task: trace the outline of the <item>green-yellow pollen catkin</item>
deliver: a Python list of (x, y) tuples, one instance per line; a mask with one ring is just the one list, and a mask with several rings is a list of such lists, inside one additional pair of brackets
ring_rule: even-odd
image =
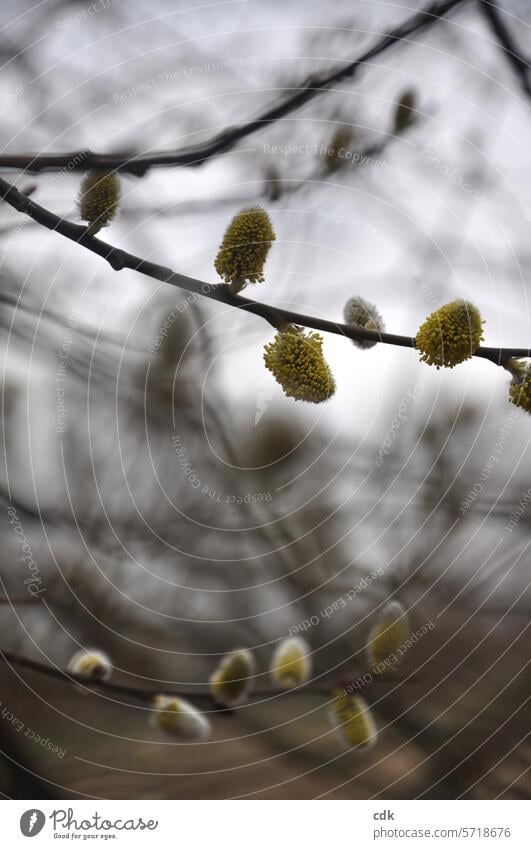
[(451, 368), (473, 356), (483, 338), (481, 317), (479, 311), (472, 303), (461, 300), (456, 300), (445, 305), (428, 316), (419, 329), (414, 344), (421, 354), (421, 360), (438, 368), (442, 366)]
[(282, 641), (276, 649), (273, 656), (271, 667), (271, 674), (273, 682), (282, 689), (288, 689), (301, 685), (309, 679), (311, 672), (311, 658), (309, 645), (300, 637), (291, 637)]
[(81, 184), (79, 199), (79, 210), (81, 219), (89, 224), (88, 231), (92, 234), (97, 233), (102, 227), (107, 226), (114, 217), (119, 205), (120, 188), (119, 179), (115, 173), (93, 170), (87, 172)]
[(377, 741), (377, 729), (371, 712), (365, 700), (359, 697), (346, 694), (340, 690), (336, 690), (329, 712), (330, 721), (342, 743), (347, 747), (359, 750), (366, 750), (372, 747)]
[(509, 396), (510, 400), (515, 406), (519, 407), (528, 413), (531, 413), (531, 365), (522, 362), (517, 360), (512, 360), (507, 366), (513, 375), (511, 383), (509, 387)]
[(367, 655), (373, 672), (381, 672), (390, 666), (398, 662), (404, 651), (406, 642), (411, 633), (407, 614), (400, 602), (392, 601), (385, 607), (378, 622), (370, 631), (367, 643)]
[(273, 341), (264, 347), (264, 360), (266, 367), (281, 386), (286, 396), (312, 403), (320, 403), (331, 397), (335, 390), (335, 382), (328, 365), (324, 359), (322, 351), (323, 339), (321, 335), (315, 332), (309, 332), (306, 336), (302, 330), (291, 325), (278, 332)]
[(269, 217), (266, 211), (257, 206), (244, 209), (234, 216), (225, 233), (215, 261), (215, 268), (218, 273), (230, 287), (232, 293), (237, 293), (248, 283), (264, 282), (264, 265), (271, 246), (276, 237)]
[(210, 687), (213, 698), (217, 704), (229, 707), (239, 704), (246, 696), (252, 685), (252, 679), (255, 672), (255, 664), (254, 659), (250, 651), (241, 649), (234, 651), (224, 656), (210, 678)]

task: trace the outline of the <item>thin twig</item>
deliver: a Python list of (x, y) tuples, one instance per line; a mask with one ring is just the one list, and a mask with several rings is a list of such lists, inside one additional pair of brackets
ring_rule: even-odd
[(241, 140), (274, 123), (302, 107), (320, 94), (334, 88), (338, 83), (352, 78), (377, 56), (411, 36), (429, 27), (451, 12), (456, 6), (463, 5), (469, 0), (436, 0), (424, 10), (420, 10), (410, 17), (400, 26), (385, 35), (359, 57), (324, 74), (310, 76), (304, 84), (288, 89), (282, 98), (266, 108), (258, 117), (224, 130), (205, 143), (173, 151), (138, 154), (124, 153), (95, 153), (89, 150), (81, 150), (55, 154), (38, 153), (20, 154), (5, 154), (0, 156), (0, 167), (18, 169), (34, 173), (68, 168), (68, 172), (83, 171), (93, 168), (126, 172), (142, 177), (148, 169), (157, 166), (197, 166), (231, 149)]
[[(88, 234), (85, 227), (63, 219), (33, 201), (5, 180), (0, 177), (0, 197), (17, 210), (27, 215), (43, 226), (67, 238), (106, 260), (116, 272), (128, 268), (201, 297), (205, 297), (259, 316), (275, 327), (286, 323), (290, 323), (343, 336), (352, 340), (368, 340), (402, 347), (415, 348), (415, 341), (413, 337), (375, 331), (307, 315), (251, 300), (240, 295), (232, 295), (225, 284), (214, 285), (189, 277), (120, 249)], [(502, 366), (509, 358), (525, 358), (531, 355), (530, 348), (514, 348), (478, 347), (474, 355)]]
[(511, 65), (519, 78), (522, 86), (527, 95), (531, 97), (531, 85), (529, 76), (530, 68), (530, 64), (520, 52), (511, 32), (504, 19), (503, 15), (507, 13), (499, 8), (495, 0), (480, 0), (480, 7), (494, 33), (508, 61)]

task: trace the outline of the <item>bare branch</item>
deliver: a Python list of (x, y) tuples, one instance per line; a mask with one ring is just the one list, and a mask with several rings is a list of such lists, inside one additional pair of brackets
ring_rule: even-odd
[[(87, 233), (86, 228), (63, 219), (33, 201), (2, 178), (0, 178), (0, 195), (9, 205), (28, 216), (51, 231), (55, 231), (106, 260), (116, 272), (128, 268), (199, 296), (209, 298), (235, 308), (241, 309), (261, 317), (273, 326), (290, 323), (342, 336), (354, 340), (366, 340), (410, 348), (415, 348), (415, 338), (389, 333), (383, 333), (307, 315), (251, 300), (240, 295), (232, 295), (225, 284), (214, 285), (180, 274), (167, 267), (156, 264), (109, 244)], [(480, 357), (502, 366), (509, 358), (525, 358), (531, 355), (529, 348), (495, 348), (481, 346), (475, 351), (474, 356)]]
[(241, 140), (274, 123), (302, 107), (323, 92), (329, 91), (342, 81), (351, 79), (377, 56), (437, 22), (458, 6), (469, 2), (469, 0), (436, 0), (424, 10), (418, 11), (397, 28), (384, 35), (378, 42), (360, 56), (348, 63), (343, 62), (328, 73), (309, 77), (304, 84), (288, 89), (280, 100), (269, 106), (256, 118), (225, 129), (206, 143), (172, 151), (139, 154), (123, 153), (95, 153), (89, 150), (74, 151), (56, 154), (31, 153), (27, 154), (6, 154), (0, 156), (0, 167), (18, 169), (34, 173), (67, 168), (69, 172), (96, 169), (121, 171), (141, 176), (154, 166), (197, 166), (231, 149)]
[[(47, 676), (71, 685), (75, 684), (80, 685), (90, 691), (131, 699), (149, 705), (156, 695), (164, 695), (181, 697), (201, 703), (213, 710), (233, 711), (217, 704), (210, 690), (189, 689), (182, 691), (167, 689), (142, 688), (118, 684), (103, 680), (92, 680), (54, 666), (50, 666), (6, 650), (0, 649), (0, 661), (10, 666), (23, 669)], [(345, 687), (355, 679), (346, 678), (339, 682), (332, 683), (327, 687), (316, 688), (309, 685), (299, 685), (288, 690), (270, 689), (257, 689), (250, 697), (250, 701), (266, 698), (290, 695), (312, 695), (330, 699), (332, 689), (336, 686)], [(395, 685), (401, 679), (394, 676), (390, 678), (374, 677), (369, 684), (389, 686)], [(369, 687), (356, 678), (355, 682), (360, 692)], [(410, 674), (407, 678), (408, 682), (415, 680), (415, 676)]]
[(480, 7), (483, 13), (494, 33), (508, 61), (514, 69), (520, 80), (522, 86), (527, 95), (531, 97), (531, 85), (529, 77), (530, 65), (528, 61), (522, 56), (510, 31), (503, 17), (507, 13), (501, 10), (498, 6), (496, 0), (480, 0)]
[[(0, 649), (0, 660), (11, 666), (32, 671), (50, 677), (68, 684), (79, 684), (90, 691), (106, 693), (110, 696), (123, 697), (145, 704), (150, 704), (155, 696), (162, 695), (177, 696), (198, 701), (213, 710), (220, 709), (209, 690), (192, 690), (178, 691), (165, 688), (141, 688), (118, 684), (102, 680), (91, 680), (79, 675), (19, 655), (12, 652)], [(284, 695), (288, 692), (292, 695), (301, 693), (318, 695), (330, 698), (330, 693), (328, 689), (318, 690), (305, 687), (298, 687), (289, 691), (279, 690), (257, 690), (255, 694), (256, 698), (263, 698)]]

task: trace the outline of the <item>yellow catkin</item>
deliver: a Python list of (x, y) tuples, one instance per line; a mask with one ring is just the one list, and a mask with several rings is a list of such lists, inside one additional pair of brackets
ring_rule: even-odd
[(244, 209), (234, 216), (225, 233), (215, 261), (215, 268), (218, 273), (230, 287), (232, 293), (237, 293), (248, 283), (264, 282), (264, 265), (271, 246), (276, 237), (269, 217), (266, 211), (258, 206)]
[(107, 680), (111, 677), (112, 667), (109, 657), (104, 653), (98, 650), (79, 650), (71, 659), (68, 665), (68, 670), (72, 673), (83, 677), (89, 680), (98, 681)]
[(416, 337), (415, 344), (421, 355), (421, 360), (438, 368), (442, 366), (451, 368), (462, 362), (471, 358), (483, 338), (482, 327), (482, 321), (478, 310), (472, 303), (461, 300), (456, 300), (445, 305), (431, 314), (420, 327)]
[(516, 360), (512, 360), (507, 366), (512, 373), (513, 377), (509, 389), (509, 396), (510, 400), (515, 406), (519, 407), (529, 413), (531, 413), (531, 366)]
[(271, 676), (274, 683), (282, 689), (288, 689), (299, 686), (307, 681), (311, 674), (311, 658), (310, 649), (306, 641), (299, 637), (289, 637), (281, 642), (277, 647), (274, 653), (271, 665)]
[(196, 708), (184, 699), (159, 693), (152, 701), (152, 721), (154, 726), (184, 742), (202, 741), (208, 739), (210, 728), (208, 721)]
[(370, 749), (377, 741), (377, 729), (370, 709), (363, 698), (350, 695), (338, 690), (335, 694), (329, 710), (329, 717), (332, 725), (341, 741), (347, 748), (355, 749), (362, 751)]
[(384, 609), (377, 623), (370, 631), (367, 643), (367, 655), (373, 672), (381, 672), (390, 666), (398, 662), (405, 650), (405, 644), (410, 634), (410, 628), (407, 614), (402, 605), (396, 601), (391, 601)]
[(97, 233), (102, 227), (107, 226), (114, 217), (118, 208), (120, 191), (119, 178), (115, 173), (92, 170), (87, 172), (81, 184), (79, 200), (79, 210), (81, 219), (89, 224), (88, 230), (92, 234)]
[(245, 698), (252, 686), (252, 679), (255, 672), (255, 664), (254, 659), (250, 651), (241, 649), (234, 651), (224, 656), (210, 678), (210, 687), (212, 695), (217, 704), (229, 707), (239, 704)]
[(315, 403), (323, 402), (332, 396), (335, 390), (335, 382), (329, 367), (324, 359), (322, 351), (323, 340), (320, 334), (311, 331), (306, 336), (302, 330), (291, 325), (277, 333), (273, 341), (264, 347), (264, 360), (266, 367), (281, 386), (285, 394), (298, 400)]

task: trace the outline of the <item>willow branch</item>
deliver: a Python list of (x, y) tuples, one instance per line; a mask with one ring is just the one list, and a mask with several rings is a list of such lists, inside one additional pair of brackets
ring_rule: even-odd
[(287, 90), (282, 98), (266, 108), (259, 116), (246, 122), (227, 128), (205, 143), (171, 151), (139, 154), (107, 153), (98, 154), (88, 149), (54, 154), (43, 153), (9, 154), (0, 155), (0, 167), (17, 169), (32, 172), (54, 171), (67, 168), (69, 172), (84, 171), (94, 168), (127, 172), (141, 177), (152, 167), (169, 166), (198, 166), (213, 158), (230, 150), (239, 142), (299, 109), (323, 92), (329, 91), (345, 80), (352, 79), (370, 62), (384, 52), (432, 25), (468, 0), (434, 0), (430, 5), (411, 16), (399, 27), (387, 33), (369, 49), (357, 58), (347, 63), (343, 62), (328, 73), (310, 76), (302, 85)]
[(526, 94), (531, 97), (531, 85), (529, 76), (530, 68), (530, 64), (522, 55), (511, 32), (504, 19), (503, 15), (508, 13), (501, 10), (494, 0), (480, 0), (481, 9), (495, 35), (509, 63), (518, 76), (522, 86)]
[[(343, 336), (352, 340), (365, 340), (409, 348), (415, 348), (415, 338), (407, 336), (370, 330), (361, 327), (335, 322), (255, 301), (239, 295), (233, 295), (226, 284), (211, 284), (179, 273), (169, 268), (149, 261), (111, 245), (87, 233), (86, 227), (65, 220), (33, 201), (5, 180), (0, 177), (0, 197), (18, 211), (27, 215), (46, 228), (59, 234), (82, 246), (107, 261), (116, 272), (127, 268), (201, 297), (205, 297), (264, 318), (268, 323), (277, 328), (283, 324), (289, 323)], [(474, 352), (474, 356), (487, 359), (497, 365), (502, 365), (510, 358), (523, 358), (531, 356), (529, 348), (501, 348), (481, 346)]]
[[(144, 704), (150, 704), (156, 695), (165, 695), (190, 699), (204, 704), (213, 709), (220, 709), (209, 690), (195, 690), (191, 689), (178, 691), (174, 689), (133, 687), (102, 680), (90, 680), (83, 676), (66, 671), (58, 667), (50, 666), (14, 653), (0, 649), (0, 660), (8, 665), (38, 673), (70, 685), (74, 684), (81, 685), (87, 689), (108, 694), (112, 696), (122, 697), (134, 700)], [(306, 687), (299, 687), (289, 691), (281, 690), (255, 690), (255, 698), (263, 698), (284, 695), (288, 692), (292, 695), (300, 694), (330, 697), (330, 689), (317, 690)]]
[[(178, 691), (174, 689), (133, 687), (129, 685), (118, 684), (103, 680), (92, 680), (65, 670), (36, 661), (6, 650), (0, 649), (0, 662), (46, 676), (70, 685), (77, 684), (92, 691), (133, 700), (150, 705), (155, 697), (161, 695), (191, 699), (204, 705), (212, 710), (224, 710), (229, 713), (233, 710), (223, 708), (217, 704), (210, 691), (204, 689), (198, 690), (191, 689)], [(250, 701), (289, 695), (319, 696), (330, 700), (334, 683), (327, 687), (317, 688), (307, 685), (300, 685), (289, 690), (269, 689), (258, 689), (250, 696)], [(389, 678), (374, 676), (368, 686), (359, 679), (357, 683), (360, 692), (375, 684), (387, 686), (395, 685), (399, 679), (395, 676)], [(345, 679), (339, 684), (343, 686), (350, 683), (351, 679)], [(410, 675), (407, 680), (414, 681), (416, 676)]]

